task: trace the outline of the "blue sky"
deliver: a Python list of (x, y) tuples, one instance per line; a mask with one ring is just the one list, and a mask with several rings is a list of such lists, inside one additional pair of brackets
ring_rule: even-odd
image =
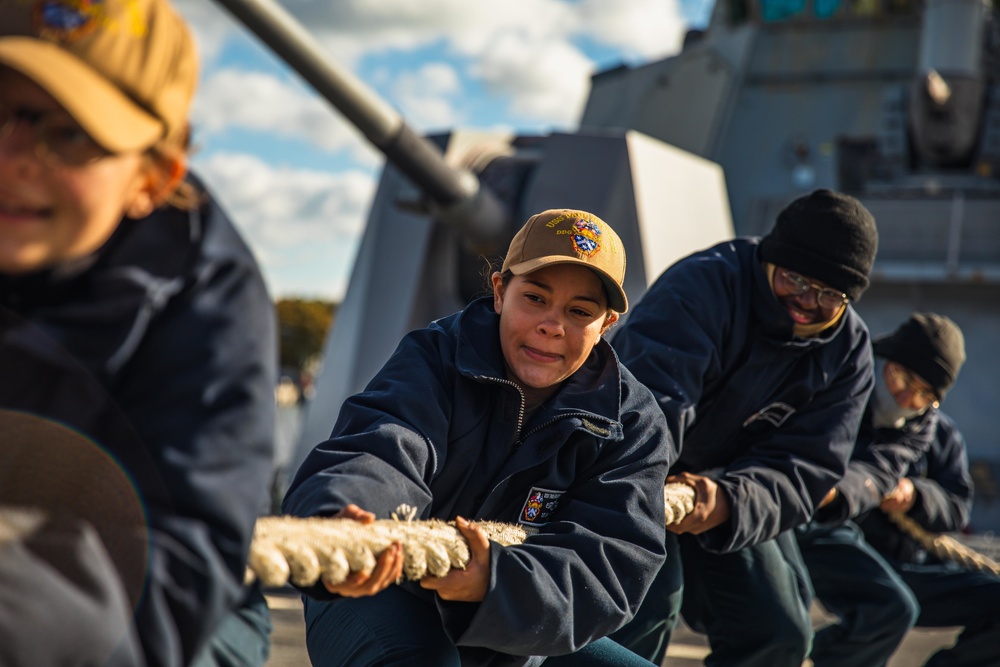
[[(279, 0), (283, 7), (301, 22), (336, 61), (384, 99), (421, 133), (456, 128), (506, 128), (522, 134), (576, 129), (593, 73), (624, 63), (639, 64), (677, 53), (687, 25), (705, 25), (709, 5), (703, 0), (299, 0)], [(273, 297), (342, 299), (383, 161), (381, 154), (222, 7), (209, 0), (173, 0), (194, 29), (202, 61), (201, 80), (193, 111), (195, 152), (192, 165), (233, 218), (259, 260)]]

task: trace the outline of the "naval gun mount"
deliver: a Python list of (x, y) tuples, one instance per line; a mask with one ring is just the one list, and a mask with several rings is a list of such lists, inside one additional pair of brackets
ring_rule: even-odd
[(634, 130), (609, 128), (541, 136), (457, 129), (428, 136), (417, 135), (392, 108), (330, 58), (305, 29), (274, 0), (217, 0), (305, 79), (385, 155), (386, 161), (345, 295), (325, 345), (314, 397), (308, 402), (293, 458), (280, 472), (276, 491), (281, 493), (309, 450), (329, 436), (343, 400), (364, 388), (407, 332), (463, 308), (474, 296), (487, 294), (487, 262), (499, 260), (519, 226), (533, 214), (549, 208), (576, 208), (591, 211), (614, 226), (629, 257), (624, 289), (634, 304), (654, 278), (676, 259), (734, 235), (725, 181), (720, 165)]

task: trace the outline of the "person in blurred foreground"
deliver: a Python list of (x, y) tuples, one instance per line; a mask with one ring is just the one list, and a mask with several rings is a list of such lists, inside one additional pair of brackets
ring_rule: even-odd
[[(272, 461), (276, 351), (274, 309), (256, 264), (231, 223), (187, 170), (188, 115), (199, 69), (188, 27), (165, 0), (108, 0), (86, 3), (63, 0), (0, 0), (0, 360), (5, 380), (0, 391), (0, 427), (5, 435), (0, 468), (0, 501), (14, 518), (22, 509), (39, 518), (3, 546), (22, 566), (0, 568), (0, 651), (4, 664), (262, 665), (268, 655), (270, 622), (263, 595), (242, 585), (255, 517), (266, 504)], [(36, 579), (47, 582), (43, 590), (17, 585)]]

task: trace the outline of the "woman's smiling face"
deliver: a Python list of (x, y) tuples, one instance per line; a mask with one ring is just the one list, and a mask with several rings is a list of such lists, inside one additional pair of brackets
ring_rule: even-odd
[(501, 273), (492, 275), (495, 311), (500, 315), (500, 340), (506, 363), (513, 380), (523, 387), (535, 389), (554, 387), (569, 377), (581, 367), (605, 330), (617, 319), (617, 315), (608, 309), (605, 291), (601, 281), (594, 272), (583, 266), (571, 264), (556, 264), (539, 269), (529, 274), (512, 277), (505, 287), (502, 283)]

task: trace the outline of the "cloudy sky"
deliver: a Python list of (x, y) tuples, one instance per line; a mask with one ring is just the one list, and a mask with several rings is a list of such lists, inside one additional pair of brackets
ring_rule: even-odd
[[(331, 57), (384, 99), (420, 133), (458, 128), (506, 128), (522, 134), (575, 129), (588, 93), (591, 74), (624, 63), (639, 64), (678, 52), (685, 26), (706, 24), (708, 0), (282, 0), (281, 4), (309, 30)], [(273, 297), (342, 298), (384, 158), (353, 127), (222, 7), (211, 0), (173, 0), (194, 28), (204, 67), (193, 113), (196, 151), (192, 164), (234, 219), (260, 261)]]

